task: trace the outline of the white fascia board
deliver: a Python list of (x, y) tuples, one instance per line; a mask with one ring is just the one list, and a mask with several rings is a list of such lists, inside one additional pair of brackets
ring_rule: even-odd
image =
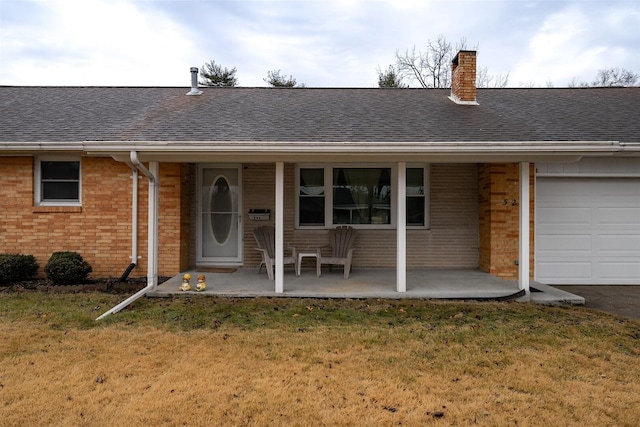
[(169, 157), (184, 158), (191, 155), (196, 160), (203, 155), (212, 154), (242, 155), (256, 157), (286, 155), (347, 155), (366, 156), (395, 155), (400, 156), (410, 155), (485, 156), (530, 156), (633, 155), (640, 155), (640, 143), (621, 143), (617, 141), (542, 141), (430, 142), (346, 142), (340, 141), (320, 142), (298, 141), (277, 142), (235, 141), (86, 141), (82, 142), (0, 142), (0, 155), (26, 155), (44, 152), (69, 152), (82, 153), (92, 156), (113, 156), (126, 155), (133, 150), (137, 151), (144, 161)]
[(368, 154), (377, 153), (381, 154), (394, 153), (459, 153), (464, 154), (475, 153), (510, 154), (569, 153), (573, 154), (602, 153), (613, 153), (621, 150), (621, 144), (616, 141), (548, 141), (480, 142), (347, 142), (340, 141), (326, 142), (293, 141), (283, 142), (229, 141), (153, 141), (111, 142), (84, 142), (84, 151), (93, 154), (134, 150), (141, 153), (159, 151), (165, 154), (169, 152), (184, 153), (228, 152), (239, 153), (285, 153), (289, 154), (306, 153), (341, 153)]
[(54, 142), (20, 142), (22, 141), (8, 142), (0, 142), (0, 155), (31, 155), (46, 152), (63, 152), (67, 153), (71, 152), (76, 153), (80, 153), (84, 152), (84, 143), (80, 141)]
[(627, 155), (635, 157), (640, 157), (640, 142), (635, 142), (633, 143), (620, 143), (621, 147), (621, 150), (623, 155)]
[(439, 162), (469, 162), (574, 161), (585, 155), (604, 156), (620, 155), (620, 144), (616, 141), (580, 141), (574, 142), (556, 141), (492, 142), (312, 142), (305, 141), (283, 142), (229, 141), (197, 141), (187, 142), (163, 141), (107, 142), (85, 142), (85, 152), (92, 156), (110, 155), (115, 158), (132, 150), (137, 151), (141, 161), (184, 162), (198, 162), (210, 158), (219, 161), (265, 162), (282, 161), (293, 163), (304, 161), (333, 161), (347, 158), (354, 162), (369, 161), (405, 161), (410, 158), (420, 161)]

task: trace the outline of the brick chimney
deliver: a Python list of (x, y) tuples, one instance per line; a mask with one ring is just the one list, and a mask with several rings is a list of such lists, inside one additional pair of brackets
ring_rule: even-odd
[(451, 78), (451, 94), (449, 98), (457, 104), (466, 105), (478, 105), (477, 101), (476, 74), (476, 51), (460, 50), (452, 61)]

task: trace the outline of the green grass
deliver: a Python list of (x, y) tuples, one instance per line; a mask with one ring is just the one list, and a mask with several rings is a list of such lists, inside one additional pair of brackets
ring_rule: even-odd
[(112, 325), (145, 326), (169, 330), (184, 331), (230, 327), (251, 330), (258, 328), (277, 328), (303, 332), (320, 326), (341, 327), (383, 328), (394, 331), (406, 330), (412, 333), (438, 333), (442, 339), (463, 345), (481, 334), (489, 337), (496, 346), (508, 345), (516, 339), (522, 342), (550, 339), (568, 339), (577, 334), (583, 337), (615, 339), (619, 334), (612, 334), (612, 327), (622, 325), (628, 329), (621, 338), (636, 340), (640, 337), (640, 322), (588, 310), (583, 307), (555, 307), (513, 302), (444, 302), (425, 300), (245, 298), (224, 298), (204, 296), (183, 296), (172, 298), (141, 298), (120, 312), (95, 322), (97, 317), (123, 300), (123, 296), (99, 293), (54, 294), (28, 293), (0, 293), (0, 319), (43, 322), (54, 328), (99, 328)]

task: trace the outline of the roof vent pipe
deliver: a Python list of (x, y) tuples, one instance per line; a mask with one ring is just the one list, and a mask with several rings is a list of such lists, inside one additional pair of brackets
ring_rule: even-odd
[(186, 94), (189, 95), (201, 95), (203, 92), (198, 89), (198, 68), (196, 67), (192, 67), (190, 68), (191, 76), (191, 90)]

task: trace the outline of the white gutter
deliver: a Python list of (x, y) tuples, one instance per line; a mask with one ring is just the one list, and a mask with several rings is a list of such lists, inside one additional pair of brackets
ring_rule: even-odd
[(138, 157), (138, 153), (135, 151), (130, 151), (130, 160), (133, 165), (139, 170), (148, 178), (150, 182), (155, 182), (156, 178), (155, 177), (140, 161)]
[(155, 174), (145, 167), (139, 160), (136, 152), (131, 150), (130, 155), (131, 165), (135, 166), (134, 173), (134, 192), (133, 215), (135, 219), (135, 227), (132, 226), (134, 240), (133, 242), (132, 257), (134, 264), (137, 259), (137, 171), (139, 170), (149, 179), (149, 204), (148, 251), (147, 286), (95, 319), (99, 320), (111, 314), (118, 312), (157, 287), (157, 268), (158, 264), (157, 259), (158, 252), (157, 247), (158, 238), (157, 234), (158, 214), (158, 185), (157, 178), (159, 170), (159, 166), (157, 162), (151, 164), (151, 168), (154, 170)]
[(93, 154), (118, 151), (130, 151), (133, 147), (141, 154), (146, 155), (160, 150), (163, 154), (172, 153), (194, 153), (201, 154), (210, 152), (221, 153), (254, 153), (258, 152), (277, 153), (379, 153), (383, 154), (424, 153), (470, 154), (477, 153), (502, 154), (549, 153), (578, 153), (583, 154), (603, 152), (636, 151), (640, 147), (634, 147), (635, 144), (622, 144), (617, 141), (494, 141), (469, 142), (465, 141), (447, 142), (426, 142), (416, 141), (402, 142), (380, 141), (373, 142), (361, 141), (186, 141), (95, 141), (85, 141), (83, 148), (87, 152)]
[(609, 141), (434, 141), (429, 142), (421, 141), (377, 141), (373, 142), (361, 141), (183, 141), (94, 141), (72, 142), (0, 142), (0, 151), (5, 155), (32, 154), (44, 151), (79, 152), (89, 155), (108, 156), (117, 152), (121, 154), (135, 152), (148, 156), (162, 153), (172, 155), (193, 153), (199, 155), (210, 153), (321, 153), (412, 154), (449, 154), (456, 155), (484, 153), (497, 155), (512, 154), (581, 154), (585, 155), (601, 153), (640, 155), (640, 142), (623, 142), (611, 140)]

